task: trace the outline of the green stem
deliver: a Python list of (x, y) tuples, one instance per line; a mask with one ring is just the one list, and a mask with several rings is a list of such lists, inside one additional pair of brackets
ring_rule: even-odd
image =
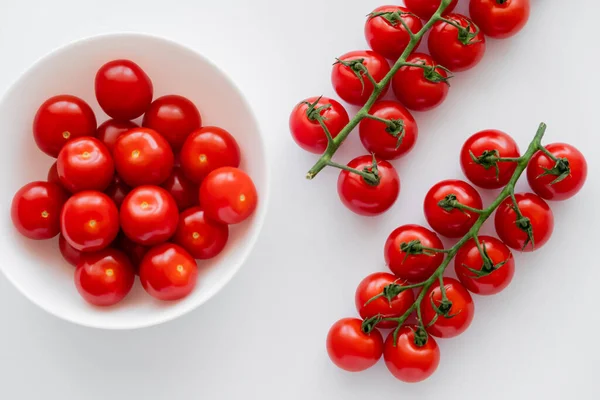
[(353, 173), (361, 176), (368, 183), (374, 185), (379, 185), (379, 180), (374, 174), (356, 169), (354, 168), (331, 161), (327, 161), (327, 165), (333, 167)]

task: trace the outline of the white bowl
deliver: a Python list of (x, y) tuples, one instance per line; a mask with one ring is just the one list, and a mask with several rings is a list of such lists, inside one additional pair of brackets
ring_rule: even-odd
[[(249, 105), (240, 91), (216, 66), (195, 51), (164, 39), (147, 35), (126, 33), (97, 36), (72, 43), (53, 52), (39, 60), (10, 87), (0, 102), (0, 150), (2, 166), (0, 170), (0, 248), (2, 256), (0, 267), (8, 279), (30, 300), (53, 315), (84, 326), (111, 329), (129, 329), (145, 327), (169, 321), (194, 309), (212, 297), (229, 282), (245, 261), (256, 241), (264, 221), (268, 198), (268, 170), (264, 145), (257, 122)], [(241, 167), (254, 179), (259, 195), (258, 209), (249, 220), (231, 228), (230, 238), (224, 251), (214, 259), (199, 263), (200, 271), (197, 287), (187, 298), (177, 302), (159, 302), (147, 295), (137, 280), (132, 291), (125, 300), (113, 307), (100, 308), (89, 305), (78, 295), (73, 282), (74, 269), (63, 260), (59, 252), (56, 238), (48, 241), (35, 241), (24, 238), (13, 228), (10, 216), (10, 207), (13, 195), (22, 186), (30, 181), (45, 180), (48, 169), (54, 160), (45, 155), (36, 147), (31, 130), (33, 118), (37, 109), (45, 99), (58, 94), (73, 94), (86, 100), (95, 111), (99, 124), (108, 118), (100, 109), (94, 97), (94, 79), (97, 69), (107, 61), (120, 58), (131, 59), (142, 67), (153, 81), (155, 97), (167, 94), (180, 94), (192, 100), (200, 110), (204, 125), (217, 125), (227, 130), (235, 136), (241, 148), (243, 161)]]

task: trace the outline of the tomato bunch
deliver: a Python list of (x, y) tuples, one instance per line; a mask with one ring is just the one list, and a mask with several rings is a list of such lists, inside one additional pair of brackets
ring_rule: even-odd
[[(76, 267), (74, 277), (77, 290), (86, 301), (97, 306), (108, 306), (118, 303), (130, 292), (137, 273), (145, 290), (159, 300), (176, 300), (187, 296), (195, 287), (198, 275), (197, 261), (215, 257), (225, 248), (229, 235), (229, 225), (241, 223), (251, 215), (257, 206), (257, 191), (251, 178), (239, 168), (241, 158), (240, 149), (234, 137), (222, 128), (202, 125), (201, 114), (192, 101), (180, 95), (166, 95), (155, 99), (152, 81), (139, 65), (129, 60), (114, 60), (103, 65), (97, 72), (95, 79), (96, 100), (110, 119), (98, 126), (95, 114), (85, 101), (72, 95), (58, 95), (47, 100), (39, 107), (33, 122), (33, 135), (39, 150), (56, 159), (48, 171), (47, 181), (31, 182), (19, 189), (13, 198), (11, 215), (14, 226), (25, 237), (36, 240), (49, 239), (59, 235), (59, 249), (65, 260)], [(141, 126), (133, 120), (142, 117)]]

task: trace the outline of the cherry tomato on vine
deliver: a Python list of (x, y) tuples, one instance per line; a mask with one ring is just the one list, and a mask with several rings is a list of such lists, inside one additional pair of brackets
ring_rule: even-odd
[(482, 188), (489, 189), (495, 189), (502, 188), (508, 184), (517, 166), (517, 162), (498, 162), (497, 158), (519, 158), (520, 154), (518, 146), (512, 137), (501, 131), (497, 130), (485, 130), (472, 135), (463, 145), (460, 155), (460, 162), (462, 170), (466, 177), (474, 184)]
[(528, 165), (527, 172), (527, 176), (528, 182), (533, 191), (541, 197), (548, 200), (565, 200), (570, 198), (577, 194), (583, 186), (586, 180), (588, 167), (585, 158), (581, 152), (571, 145), (563, 143), (556, 143), (545, 146), (547, 151), (559, 160), (558, 163), (554, 161), (543, 152), (539, 151), (533, 156)]
[(383, 339), (381, 333), (375, 329), (368, 334), (362, 331), (362, 320), (354, 318), (346, 318), (338, 321), (330, 328), (327, 337), (326, 345), (328, 354), (332, 362), (341, 369), (351, 372), (358, 372), (366, 370), (376, 364), (383, 354)]
[(386, 339), (384, 346), (384, 359), (387, 367), (394, 377), (404, 382), (413, 383), (423, 381), (432, 375), (438, 367), (440, 359), (440, 350), (434, 338), (429, 336), (422, 340), (426, 343), (416, 343), (415, 334), (418, 330), (417, 326), (402, 326), (398, 332), (397, 341), (395, 345), (393, 332), (390, 333)]
[[(441, 0), (405, 0), (404, 2), (407, 8), (413, 13), (417, 15), (424, 20), (429, 20), (437, 10), (441, 4)], [(453, 0), (450, 4), (444, 11), (443, 16), (453, 11), (457, 4), (459, 0)]]
[(375, 103), (369, 112), (372, 116), (390, 121), (388, 123), (375, 120), (371, 118), (364, 118), (360, 123), (359, 128), (360, 138), (363, 145), (367, 151), (380, 158), (388, 160), (398, 158), (409, 152), (414, 147), (418, 134), (418, 127), (414, 118), (410, 112), (399, 103), (392, 101), (383, 100)]
[(172, 241), (187, 250), (195, 259), (209, 259), (218, 255), (224, 248), (227, 242), (229, 235), (229, 229), (227, 225), (214, 222), (206, 218), (202, 207), (194, 207), (186, 210), (180, 214), (177, 230)]
[(65, 145), (60, 152), (57, 159), (57, 172), (62, 184), (69, 192), (74, 193), (86, 190), (93, 190), (102, 191), (106, 189), (113, 180), (114, 172), (114, 164), (109, 149), (99, 140), (92, 137), (83, 137), (72, 140)]
[(161, 186), (170, 193), (175, 201), (180, 212), (185, 210), (198, 204), (198, 194), (199, 186), (187, 178), (180, 167), (175, 167), (171, 175)]
[(139, 267), (143, 258), (150, 248), (139, 244), (128, 238), (125, 234), (121, 233), (118, 237), (116, 241), (116, 247), (124, 253), (129, 259), (137, 274), (139, 271)]
[[(415, 34), (420, 31), (423, 25), (420, 19), (415, 15), (410, 13), (407, 8), (399, 6), (382, 6), (377, 8), (369, 15), (364, 28), (366, 40), (373, 51), (377, 52), (387, 58), (395, 61), (401, 56), (411, 39), (410, 35), (400, 20), (404, 21), (409, 30)], [(415, 48), (419, 46), (420, 42), (416, 44)]]
[(432, 27), (428, 41), (429, 52), (434, 59), (445, 67), (454, 72), (464, 71), (472, 68), (480, 62), (485, 52), (486, 46), (485, 37), (478, 27), (468, 18), (459, 14), (450, 14), (445, 18), (462, 27), (460, 30), (455, 26), (445, 21), (439, 21)]
[(76, 249), (68, 243), (62, 233), (59, 237), (59, 249), (64, 259), (73, 266), (77, 267), (81, 260), (83, 255), (86, 254)]
[(47, 176), (47, 182), (56, 184), (64, 188), (62, 184), (58, 175), (57, 166), (57, 162), (54, 162), (49, 169)]
[(469, 12), (472, 19), (480, 28), (485, 35), (495, 38), (507, 38), (512, 36), (519, 32), (525, 25), (529, 19), (530, 11), (530, 0), (470, 0), (469, 7)]
[[(381, 54), (368, 50), (365, 51), (355, 51), (347, 53), (341, 56), (333, 67), (331, 77), (333, 86), (337, 94), (345, 101), (351, 104), (362, 106), (367, 102), (374, 90), (373, 85), (366, 75), (367, 70), (376, 82), (380, 82), (387, 74), (391, 69), (386, 59)], [(381, 92), (380, 97), (382, 97), (387, 93), (388, 85)]]
[(119, 176), (120, 175), (115, 174), (112, 181), (108, 187), (104, 192), (106, 194), (110, 197), (119, 209), (127, 194), (131, 191), (131, 187), (128, 186)]
[(119, 136), (124, 133), (134, 128), (138, 128), (138, 125), (130, 121), (120, 121), (112, 119), (106, 121), (99, 126), (97, 130), (98, 134), (98, 139), (103, 142), (112, 154), (113, 149), (116, 142)]

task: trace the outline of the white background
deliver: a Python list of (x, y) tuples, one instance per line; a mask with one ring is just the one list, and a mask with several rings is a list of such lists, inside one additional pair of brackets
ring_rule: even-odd
[[(273, 175), (271, 208), (259, 244), (238, 276), (214, 299), (191, 314), (165, 325), (139, 331), (111, 332), (78, 327), (52, 317), (28, 302), (0, 275), (0, 399), (8, 399), (270, 399), (364, 399), (369, 398), (444, 399), (599, 399), (600, 385), (597, 378), (600, 353), (596, 338), (600, 329), (598, 243), (599, 150), (598, 107), (600, 50), (596, 15), (600, 10), (595, 0), (561, 1), (533, 0), (532, 19), (520, 36), (504, 41), (490, 41), (485, 58), (477, 68), (454, 78), (448, 99), (441, 108), (416, 116), (420, 129), (419, 143), (410, 155), (396, 163), (402, 180), (402, 193), (395, 207), (381, 218), (367, 219), (351, 214), (338, 202), (335, 171), (325, 171), (313, 182), (304, 181), (304, 174), (316, 159), (295, 146), (288, 133), (287, 118), (295, 103), (310, 95), (333, 95), (328, 76), (333, 58), (345, 52), (366, 47), (362, 32), (365, 15), (382, 2), (377, 0), (229, 1), (38, 0), (34, 1), (0, 0), (0, 94), (39, 57), (66, 43), (89, 35), (126, 30), (158, 34), (190, 46), (216, 62), (235, 80), (253, 104), (267, 141)], [(363, 374), (347, 374), (331, 366), (323, 346), (328, 328), (337, 318), (354, 315), (353, 295), (356, 285), (367, 274), (384, 268), (382, 248), (389, 231), (403, 223), (424, 223), (420, 204), (428, 188), (441, 179), (462, 177), (457, 160), (461, 143), (471, 134), (486, 127), (509, 131), (525, 149), (541, 120), (549, 124), (546, 141), (568, 141), (586, 152), (591, 174), (584, 190), (569, 202), (552, 204), (556, 219), (556, 232), (547, 246), (533, 254), (517, 254), (517, 272), (513, 285), (495, 298), (476, 298), (476, 315), (472, 327), (459, 338), (441, 342), (442, 359), (438, 372), (425, 383), (410, 386), (396, 381), (381, 363)], [(336, 158), (343, 163), (362, 152), (355, 134)]]

